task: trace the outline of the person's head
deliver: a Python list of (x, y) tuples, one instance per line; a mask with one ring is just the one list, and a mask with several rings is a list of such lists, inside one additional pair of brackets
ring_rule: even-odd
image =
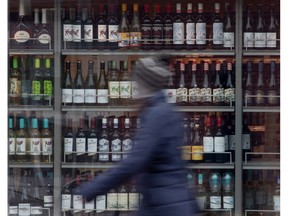
[(155, 93), (163, 89), (168, 81), (169, 77), (173, 75), (172, 74), (168, 67), (168, 57), (163, 56), (161, 57), (152, 57), (140, 58), (136, 63), (133, 69), (132, 70), (132, 80), (137, 82), (138, 89), (138, 93), (137, 97), (138, 99), (142, 99), (150, 97)]

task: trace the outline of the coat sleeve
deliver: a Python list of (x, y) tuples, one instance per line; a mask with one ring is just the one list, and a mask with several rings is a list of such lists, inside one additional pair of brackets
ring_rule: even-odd
[(137, 142), (134, 147), (132, 152), (115, 167), (99, 176), (89, 183), (82, 184), (79, 189), (80, 194), (82, 194), (86, 199), (88, 201), (92, 200), (97, 195), (106, 193), (106, 192), (124, 182), (130, 178), (134, 175), (145, 169), (149, 163), (154, 150), (158, 142), (159, 136), (159, 132), (161, 128), (165, 123), (164, 116), (155, 110), (151, 108), (152, 110), (145, 115), (145, 121), (138, 132), (135, 138)]

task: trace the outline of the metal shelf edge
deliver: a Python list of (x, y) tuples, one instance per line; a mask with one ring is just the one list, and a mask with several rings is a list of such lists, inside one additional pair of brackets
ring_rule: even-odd
[(54, 50), (50, 50), (36, 49), (30, 49), (32, 50), (24, 49), (10, 49), (9, 51), (9, 55), (42, 55), (40, 54), (45, 55), (52, 55), (54, 54)]
[(250, 107), (243, 106), (243, 112), (273, 112), (277, 113), (280, 112), (280, 107), (256, 107), (248, 106)]
[(280, 162), (276, 161), (267, 161), (263, 162), (249, 162), (245, 163), (244, 161), (243, 165), (243, 169), (247, 170), (252, 169), (258, 170), (259, 169), (277, 170), (280, 169)]
[(11, 163), (8, 165), (10, 169), (11, 168), (52, 168), (54, 167), (54, 163), (31, 163), (27, 162), (23, 163), (18, 162), (20, 163)]

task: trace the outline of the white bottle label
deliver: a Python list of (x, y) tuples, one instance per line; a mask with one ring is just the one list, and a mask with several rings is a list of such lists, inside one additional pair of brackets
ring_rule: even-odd
[(108, 89), (97, 89), (97, 103), (102, 104), (107, 104), (108, 102)]
[(77, 213), (83, 210), (83, 196), (81, 195), (73, 195), (73, 210), (74, 208), (73, 212), (76, 213)]
[(131, 96), (131, 82), (129, 81), (120, 81), (120, 98), (130, 98)]
[(186, 26), (186, 44), (190, 45), (194, 45), (195, 43), (195, 34), (196, 36), (195, 27), (195, 23), (187, 23)]
[(280, 211), (280, 196), (278, 195), (273, 195), (274, 209), (275, 210)]
[(73, 99), (73, 90), (71, 89), (62, 89), (62, 102), (65, 103), (72, 103)]
[(260, 32), (261, 33), (257, 32), (255, 34), (255, 47), (258, 48), (262, 48), (266, 47), (266, 33)]
[(202, 210), (206, 209), (206, 196), (197, 196), (196, 199), (200, 209)]
[(253, 48), (254, 46), (254, 33), (252, 32), (244, 32), (244, 39), (243, 37), (244, 43), (244, 48)]
[(88, 213), (93, 211), (95, 207), (94, 204), (94, 199), (89, 202), (85, 202), (84, 205), (85, 213)]
[(41, 153), (41, 138), (30, 138), (30, 155), (40, 155)]
[(165, 89), (165, 94), (167, 103), (176, 103), (176, 89)]
[(105, 139), (100, 139), (99, 142), (99, 161), (109, 161), (109, 153), (101, 153), (104, 152), (109, 152), (109, 140)]
[(64, 138), (64, 149), (65, 155), (67, 155), (72, 154), (73, 148), (73, 138)]
[(24, 155), (26, 154), (25, 150), (26, 152), (26, 145), (27, 139), (25, 138), (16, 138), (16, 155)]
[(51, 43), (51, 36), (48, 34), (41, 34), (38, 38), (39, 42), (42, 44), (46, 44)]
[(217, 152), (225, 152), (225, 137), (223, 136), (219, 137), (214, 137), (214, 151)]
[(91, 156), (96, 154), (97, 152), (97, 140), (98, 142), (97, 138), (87, 138), (87, 143), (88, 147), (87, 151), (88, 149), (88, 156)]
[(93, 36), (94, 34), (93, 29), (93, 25), (84, 25), (84, 41), (87, 42), (93, 42)]
[(256, 104), (264, 104), (265, 99), (264, 96), (265, 95), (264, 91), (260, 90), (256, 90), (256, 94), (255, 92), (256, 98), (255, 97), (256, 100)]
[(67, 42), (71, 42), (73, 39), (73, 35), (72, 24), (64, 24), (63, 27), (63, 41)]
[(31, 206), (31, 215), (42, 215), (43, 214), (42, 210), (42, 206)]
[[(125, 139), (122, 141), (122, 152), (129, 152), (132, 148), (133, 143), (131, 139), (129, 138)], [(123, 159), (127, 157), (127, 154), (123, 154)]]
[(226, 48), (234, 48), (235, 44), (234, 40), (236, 39), (234, 39), (235, 35), (234, 37), (234, 32), (224, 32), (224, 42), (223, 46)]
[(98, 42), (106, 42), (107, 40), (107, 25), (98, 25)]
[(242, 140), (243, 144), (242, 145), (242, 149), (250, 149), (251, 147), (251, 138), (250, 134), (242, 134)]
[(62, 209), (63, 211), (68, 210), (70, 210), (71, 206), (71, 194), (62, 194)]
[(96, 103), (96, 89), (85, 89), (84, 94), (85, 92), (85, 103)]
[(52, 149), (53, 139), (51, 138), (42, 138), (41, 143), (42, 141), (42, 155), (52, 155)]
[(31, 212), (31, 207), (30, 203), (19, 203), (18, 206), (18, 216), (30, 216)]
[(127, 210), (128, 208), (128, 194), (126, 193), (121, 193), (121, 192), (117, 194), (118, 205), (117, 207), (118, 209)]
[(277, 92), (273, 90), (269, 90), (268, 92), (268, 96), (270, 96), (266, 99), (268, 100), (268, 104), (272, 105), (276, 105), (279, 101), (279, 97), (277, 97)]
[(73, 103), (84, 103), (84, 93), (85, 95), (84, 89), (73, 89)]
[[(119, 139), (115, 139), (111, 141), (111, 151), (114, 152), (121, 152), (121, 140)], [(115, 153), (112, 153), (111, 156), (112, 157), (111, 160), (114, 161), (120, 161), (121, 159), (121, 154), (117, 153), (119, 154)]]
[(235, 101), (235, 88), (228, 88), (224, 90), (225, 98), (225, 102), (231, 104), (229, 103)]
[(223, 102), (224, 100), (224, 88), (216, 88), (214, 89), (213, 90), (213, 102), (216, 103)]
[(118, 30), (119, 26), (117, 25), (109, 25), (108, 28), (108, 36), (109, 42), (117, 42), (118, 38)]
[(9, 215), (18, 215), (18, 206), (9, 206)]
[(19, 43), (23, 43), (27, 42), (30, 38), (30, 36), (28, 32), (26, 31), (20, 31), (22, 30), (18, 31), (14, 34), (14, 39)]
[(44, 202), (44, 207), (53, 207), (53, 196), (51, 195), (48, 195), (44, 196), (44, 200), (43, 198)]
[(218, 45), (224, 44), (223, 43), (223, 23), (213, 23), (213, 44)]
[(72, 25), (73, 31), (73, 42), (81, 42), (81, 34), (82, 36), (81, 29), (81, 25)]
[(184, 44), (184, 23), (173, 23), (173, 44)]
[(139, 209), (139, 202), (140, 196), (139, 198), (139, 193), (129, 193), (128, 196), (129, 203), (128, 208), (131, 210), (135, 210)]
[(226, 209), (233, 209), (234, 207), (234, 197), (232, 196), (223, 196), (223, 208)]
[(117, 193), (107, 193), (107, 210), (112, 209), (117, 209), (118, 204), (117, 197)]
[(208, 137), (204, 136), (203, 139), (203, 152), (213, 152), (214, 148), (214, 141), (213, 137)]
[(200, 88), (192, 88), (190, 89), (189, 90), (189, 102), (191, 103), (196, 102), (200, 102), (201, 100), (201, 92)]
[(120, 85), (119, 81), (109, 81), (108, 84), (108, 86), (110, 98), (119, 98), (120, 89)]
[(86, 142), (86, 138), (76, 138), (76, 150), (77, 154), (76, 152), (77, 155), (81, 155), (85, 153)]
[(176, 89), (176, 103), (183, 102), (188, 102), (188, 98), (187, 95), (188, 97), (188, 92), (187, 88), (180, 88)]
[(276, 48), (277, 40), (276, 42), (277, 36), (276, 32), (269, 32), (266, 34), (267, 42), (267, 47), (270, 48)]
[(200, 90), (201, 98), (201, 102), (212, 102), (212, 92), (211, 88), (201, 88)]
[(236, 139), (235, 135), (229, 135), (229, 150), (235, 150), (236, 143)]
[(202, 45), (206, 44), (206, 23), (196, 23), (196, 44), (198, 45)]
[(210, 196), (210, 208), (213, 209), (220, 209), (221, 207), (221, 196)]
[(14, 138), (9, 138), (9, 155), (15, 155), (16, 141), (16, 139)]
[(98, 195), (100, 196), (96, 196), (96, 212), (98, 213), (103, 212), (106, 208), (106, 196), (104, 195)]
[(132, 94), (131, 92), (132, 95), (132, 98), (136, 98), (139, 94), (139, 92), (138, 85), (136, 81), (132, 81), (131, 84), (131, 88), (132, 86), (131, 90)]

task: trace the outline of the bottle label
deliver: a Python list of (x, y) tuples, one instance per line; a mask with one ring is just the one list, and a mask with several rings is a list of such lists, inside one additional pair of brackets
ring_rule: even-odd
[(255, 35), (255, 47), (257, 48), (261, 48), (266, 47), (266, 33), (258, 32), (256, 32)]
[(42, 143), (42, 155), (52, 155), (52, 149), (53, 139), (51, 138), (43, 138), (41, 139)]
[(191, 148), (192, 156), (192, 160), (197, 160), (195, 161), (202, 160), (203, 160), (203, 146), (192, 146)]
[(222, 45), (223, 43), (223, 23), (213, 23), (213, 44), (218, 45)]
[(129, 81), (120, 81), (120, 98), (130, 98), (131, 96), (131, 82)]
[(98, 42), (106, 42), (107, 40), (107, 25), (98, 25)]
[(221, 207), (221, 196), (210, 196), (210, 208), (213, 209), (220, 209)]
[(36, 80), (33, 80), (32, 83), (32, 95), (33, 93), (32, 99), (35, 101), (40, 101), (42, 97), (40, 94), (41, 94), (41, 82)]
[(196, 199), (200, 209), (202, 210), (206, 209), (206, 196), (197, 196)]
[(185, 146), (182, 146), (182, 155), (181, 156), (182, 160), (191, 160), (191, 146), (187, 146), (189, 145)]
[(267, 47), (270, 48), (276, 48), (277, 40), (276, 42), (277, 36), (276, 32), (269, 32), (266, 34), (267, 42)]
[(44, 196), (44, 200), (43, 198), (44, 202), (44, 207), (53, 207), (53, 196), (51, 195), (48, 195)]
[(130, 32), (130, 47), (139, 47), (141, 43), (140, 41), (141, 39), (141, 32)]
[(212, 102), (212, 92), (211, 88), (201, 88), (200, 91), (201, 96), (201, 100), (202, 104), (204, 102)]
[(18, 215), (21, 216), (30, 216), (31, 212), (31, 204), (29, 203), (19, 203), (18, 206)]
[(184, 44), (184, 23), (173, 23), (173, 44)]
[(119, 26), (117, 25), (108, 25), (108, 36), (109, 42), (117, 42), (118, 38), (118, 30)]
[(100, 139), (99, 142), (99, 161), (109, 161), (109, 153), (101, 153), (104, 152), (109, 152), (109, 140), (105, 139)]
[(94, 199), (88, 202), (86, 201), (84, 204), (85, 213), (88, 213), (93, 211), (95, 207), (94, 206)]
[(86, 89), (84, 90), (85, 96), (85, 103), (96, 103), (96, 89)]
[(256, 105), (257, 103), (259, 105), (264, 104), (265, 100), (264, 96), (263, 98), (264, 94), (264, 91), (260, 90), (256, 90), (256, 99), (255, 97), (256, 101)]
[(162, 41), (161, 41), (163, 37), (163, 25), (161, 24), (153, 24), (152, 27), (152, 37), (154, 41), (155, 46), (156, 45), (158, 45), (162, 44)]
[(129, 45), (129, 33), (127, 32), (119, 32), (118, 35), (118, 47), (128, 47)]
[(73, 42), (81, 42), (81, 34), (82, 36), (81, 29), (81, 25), (72, 25), (73, 35)]
[(71, 209), (71, 194), (62, 194), (62, 211), (67, 211)]
[(51, 43), (51, 36), (48, 34), (42, 34), (38, 37), (38, 41), (42, 44), (47, 44)]
[(223, 136), (219, 137), (214, 137), (214, 151), (217, 152), (225, 152), (225, 137)]
[[(129, 153), (131, 151), (133, 143), (131, 139), (129, 138), (125, 139), (122, 141), (122, 150), (123, 152), (127, 152)], [(127, 154), (123, 154), (123, 159), (127, 157), (129, 155)]]
[(42, 215), (43, 214), (42, 210), (42, 206), (31, 206), (31, 215)]
[(63, 41), (66, 42), (71, 42), (73, 39), (73, 35), (72, 24), (64, 24), (63, 27)]
[(250, 134), (242, 134), (242, 140), (243, 144), (242, 145), (242, 149), (251, 149), (251, 138)]
[(224, 90), (225, 98), (225, 103), (229, 104), (234, 101), (235, 101), (235, 88), (227, 88)]
[(131, 90), (132, 98), (136, 98), (139, 94), (139, 90), (138, 85), (136, 81), (132, 81), (131, 84), (131, 88), (132, 86)]
[(19, 98), (21, 91), (21, 81), (16, 78), (10, 78), (10, 83), (9, 96), (12, 97), (16, 97), (18, 96)]
[(196, 44), (198, 45), (202, 45), (206, 44), (206, 23), (196, 23)]
[(128, 195), (129, 205), (128, 203), (128, 208), (131, 210), (135, 210), (139, 209), (139, 193), (129, 193)]
[(83, 196), (81, 195), (73, 195), (73, 201), (72, 199), (73, 203), (73, 210), (74, 208), (73, 212), (76, 213), (81, 212), (83, 209)]
[(254, 33), (252, 32), (244, 32), (244, 39), (243, 37), (244, 43), (244, 48), (253, 48), (254, 46)]
[(188, 97), (188, 92), (187, 88), (180, 88), (176, 89), (176, 103), (184, 102), (188, 102), (188, 98), (187, 95)]
[(73, 89), (73, 103), (84, 103), (84, 96), (85, 92), (84, 89)]
[(189, 102), (192, 103), (196, 103), (201, 101), (201, 92), (200, 88), (193, 88), (189, 89)]
[(273, 195), (274, 209), (274, 210), (279, 211), (280, 211), (280, 196), (278, 195)]
[(103, 212), (106, 208), (106, 196), (104, 195), (98, 195), (100, 196), (96, 196), (96, 212), (98, 213)]
[(107, 193), (107, 210), (112, 209), (117, 209), (118, 205), (117, 197), (117, 193)]
[[(121, 140), (117, 138), (117, 139), (112, 140), (111, 143), (111, 151), (114, 152), (121, 152)], [(114, 161), (120, 161), (121, 159), (121, 154), (112, 153), (111, 156), (111, 160)]]
[(107, 104), (108, 102), (108, 89), (97, 89), (97, 103), (102, 104)]
[(68, 155), (72, 154), (73, 148), (73, 138), (64, 138), (64, 149), (65, 155)]
[(234, 197), (232, 196), (223, 196), (223, 208), (226, 209), (233, 209), (234, 207)]
[(223, 47), (226, 48), (234, 48), (235, 44), (234, 40), (236, 39), (234, 39), (235, 35), (234, 37), (234, 32), (224, 32), (224, 42)]
[(87, 142), (88, 150), (87, 148), (88, 154), (88, 156), (91, 156), (96, 154), (97, 152), (97, 140), (98, 142), (97, 138), (87, 138)]
[(220, 103), (224, 101), (224, 88), (217, 88), (213, 89), (213, 103)]
[(14, 138), (9, 138), (9, 155), (15, 155), (16, 141), (16, 139)]
[(268, 104), (273, 105), (277, 105), (279, 101), (279, 97), (277, 97), (277, 92), (273, 90), (269, 90), (268, 92), (268, 96), (267, 101), (268, 99)]
[(186, 26), (186, 44), (190, 45), (194, 45), (195, 43), (195, 37), (196, 33), (195, 30), (196, 26), (195, 28), (195, 23), (187, 23)]
[(236, 139), (235, 135), (229, 135), (229, 150), (235, 150), (236, 143)]
[(62, 102), (65, 103), (72, 103), (73, 99), (73, 90), (71, 89), (62, 89)]
[(76, 138), (76, 153), (77, 151), (76, 155), (83, 155), (85, 152), (86, 143), (86, 139), (85, 137), (83, 138)]
[(118, 204), (117, 208), (119, 209), (126, 210), (128, 209), (128, 194), (126, 193), (121, 193), (121, 192), (117, 194)]
[(173, 25), (172, 23), (170, 24), (164, 24), (163, 26), (163, 30), (164, 44), (167, 45), (171, 45), (173, 41)]
[(23, 43), (27, 42), (30, 38), (30, 36), (28, 32), (26, 31), (20, 31), (22, 30), (18, 31), (14, 34), (14, 39), (19, 43)]
[(119, 98), (120, 89), (120, 85), (119, 81), (109, 81), (108, 84), (108, 86), (110, 98)]
[(9, 209), (9, 215), (18, 215), (18, 206), (11, 206), (10, 204)]
[(44, 94), (44, 99), (47, 100), (51, 99), (51, 98), (53, 91), (53, 85), (51, 80), (44, 80), (43, 84)]
[(25, 138), (16, 138), (16, 155), (24, 155), (26, 154), (25, 150), (26, 152), (26, 145), (27, 139)]
[(204, 136), (203, 139), (203, 151), (206, 152), (213, 152), (214, 150), (214, 141), (213, 137), (208, 137)]
[(244, 99), (245, 105), (248, 104), (246, 105), (251, 105), (252, 103), (252, 99), (251, 95), (252, 97), (252, 92), (248, 90), (245, 90), (245, 94), (244, 92), (245, 98)]
[(176, 103), (176, 89), (165, 89), (165, 94), (167, 103)]
[(93, 29), (93, 25), (84, 25), (84, 41), (87, 42), (93, 42), (93, 36), (94, 34)]
[(40, 155), (41, 153), (41, 138), (30, 138), (30, 155)]
[(143, 41), (142, 44), (147, 45), (147, 44), (151, 44), (151, 40), (150, 42), (152, 33), (152, 28), (151, 24), (143, 24), (145, 23), (141, 24), (141, 28), (142, 36)]

